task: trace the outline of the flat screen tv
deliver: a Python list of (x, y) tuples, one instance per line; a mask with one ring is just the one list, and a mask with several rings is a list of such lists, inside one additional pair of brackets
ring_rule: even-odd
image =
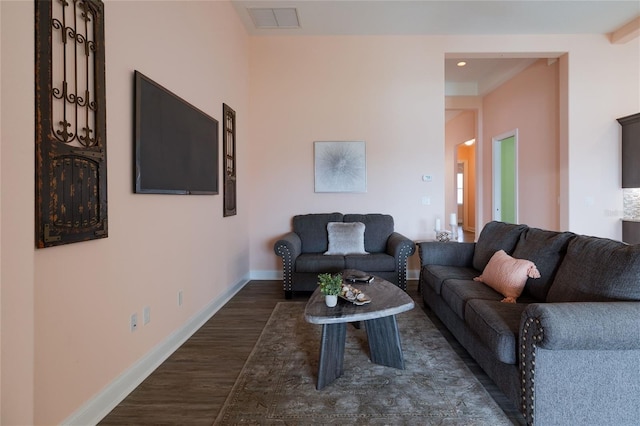
[(218, 194), (218, 121), (153, 81), (139, 72), (135, 71), (135, 165), (134, 176), (136, 193), (180, 194)]

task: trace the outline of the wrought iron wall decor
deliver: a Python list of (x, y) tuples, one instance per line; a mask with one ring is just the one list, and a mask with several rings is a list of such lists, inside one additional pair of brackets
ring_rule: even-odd
[(36, 244), (40, 248), (107, 237), (107, 187), (104, 22), (104, 6), (100, 0), (61, 0), (35, 1), (35, 53), (36, 171)]
[(235, 111), (225, 104), (223, 104), (223, 120), (224, 124), (223, 135), (223, 146), (224, 151), (223, 156), (224, 160), (224, 210), (223, 215), (224, 217), (236, 215), (237, 211), (236, 206), (236, 115)]

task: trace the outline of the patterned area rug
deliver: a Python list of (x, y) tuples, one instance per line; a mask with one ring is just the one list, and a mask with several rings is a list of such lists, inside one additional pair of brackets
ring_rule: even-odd
[(257, 425), (490, 425), (512, 425), (509, 420), (419, 307), (397, 316), (405, 360), (405, 371), (372, 364), (368, 357), (368, 345), (364, 326), (358, 329), (349, 325), (347, 331), (343, 376), (319, 391), (315, 388), (318, 362), (321, 326), (307, 323), (303, 316), (305, 302), (280, 302), (276, 307), (238, 378), (214, 425), (252, 424)]

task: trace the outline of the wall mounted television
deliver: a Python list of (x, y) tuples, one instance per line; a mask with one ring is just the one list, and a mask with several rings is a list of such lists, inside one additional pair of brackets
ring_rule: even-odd
[(218, 121), (139, 72), (134, 71), (135, 99), (135, 165), (134, 176), (136, 193), (176, 194), (218, 194)]

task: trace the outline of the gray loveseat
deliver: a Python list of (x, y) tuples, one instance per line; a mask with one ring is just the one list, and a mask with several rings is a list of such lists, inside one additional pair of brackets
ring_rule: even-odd
[[(476, 243), (452, 243), (424, 242), (418, 244), (421, 268), (419, 285), (425, 302), (504, 393), (522, 412), (529, 425), (638, 425), (640, 419), (640, 247), (602, 238), (583, 236), (567, 232), (556, 232), (491, 221), (483, 229)], [(473, 279), (481, 274), (495, 252), (501, 249), (515, 258), (532, 260), (541, 274), (539, 279), (528, 278), (523, 293), (515, 303), (501, 303), (503, 296), (486, 285)]]
[[(413, 241), (394, 231), (393, 217), (385, 214), (343, 214), (338, 212), (299, 215), (292, 217), (292, 230), (280, 238), (274, 245), (274, 252), (283, 259), (283, 286), (286, 298), (291, 298), (292, 291), (314, 291), (317, 286), (317, 277), (319, 273), (341, 272), (346, 269), (354, 269), (373, 274), (393, 283), (406, 291), (406, 277), (407, 259), (416, 251)], [(364, 224), (364, 250), (369, 254), (325, 254), (329, 248), (329, 234), (327, 228), (330, 223)]]

